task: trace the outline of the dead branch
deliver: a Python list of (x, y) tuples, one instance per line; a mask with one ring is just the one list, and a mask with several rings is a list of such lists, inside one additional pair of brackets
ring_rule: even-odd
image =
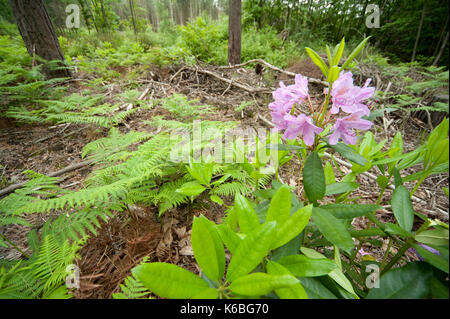
[(206, 74), (214, 77), (222, 81), (239, 88), (251, 93), (272, 93), (273, 89), (261, 88), (253, 88), (241, 83), (237, 81), (233, 81), (225, 78), (211, 71), (203, 69), (201, 69), (198, 67), (185, 67), (185, 68), (194, 72), (196, 72)]
[[(222, 69), (228, 69), (239, 68), (252, 63), (258, 63), (262, 64), (271, 69), (278, 72), (283, 73), (289, 76), (295, 76), (296, 74), (292, 72), (281, 69), (261, 59), (253, 59), (243, 63), (230, 66), (221, 66), (217, 68)], [(320, 84), (328, 87), (328, 83), (324, 81), (314, 78), (312, 78), (308, 77), (308, 81), (312, 83)]]
[[(86, 160), (66, 167), (60, 170), (47, 174), (47, 176), (52, 177), (54, 177), (62, 175), (72, 171), (86, 166), (92, 163), (92, 160)], [(2, 196), (11, 192), (23, 186), (28, 182), (26, 181), (24, 182), (23, 182), (11, 185), (4, 189), (0, 190), (0, 196)]]
[[(144, 100), (147, 95), (150, 91), (152, 89), (153, 85), (152, 84), (148, 86), (138, 98), (137, 100), (139, 101)], [(133, 103), (127, 103), (129, 104), (124, 104), (114, 110), (114, 112), (119, 111), (125, 108), (127, 111), (132, 109), (134, 107)]]

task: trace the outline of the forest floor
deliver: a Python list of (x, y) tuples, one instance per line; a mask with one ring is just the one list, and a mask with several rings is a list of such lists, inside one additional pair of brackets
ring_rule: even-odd
[[(151, 261), (171, 262), (197, 273), (199, 269), (195, 262), (189, 240), (192, 218), (201, 214), (217, 222), (224, 216), (223, 207), (199, 198), (196, 206), (184, 205), (167, 212), (159, 219), (156, 206), (130, 206), (134, 219), (118, 213), (108, 224), (104, 224), (96, 237), (92, 236), (80, 251), (81, 287), (75, 294), (75, 298), (111, 298), (112, 293), (120, 291), (120, 285), (134, 267), (147, 255)], [(241, 127), (257, 129), (261, 127), (270, 128), (268, 103), (272, 100), (270, 82), (282, 79), (288, 83), (294, 79), (267, 69), (257, 73), (250, 69), (224, 69), (205, 65), (200, 69), (178, 66), (179, 67), (154, 68), (140, 79), (142, 92), (148, 88), (147, 99), (168, 97), (175, 93), (183, 94), (204, 104), (212, 105), (215, 110), (201, 119), (228, 121), (238, 121)], [(52, 126), (44, 125), (26, 125), (18, 126), (10, 122), (0, 129), (0, 157), (3, 168), (0, 172), (0, 188), (26, 180), (22, 172), (27, 169), (46, 174), (83, 161), (81, 151), (86, 144), (108, 134), (108, 129), (99, 129), (91, 125), (65, 124)], [(388, 145), (397, 131), (401, 131), (405, 144), (405, 153), (417, 147), (424, 130), (430, 131), (427, 124), (414, 117), (405, 117), (394, 112), (386, 115), (384, 120), (377, 119), (372, 131), (377, 141), (388, 139)], [(442, 186), (448, 186), (448, 174), (439, 174), (427, 178), (415, 195), (423, 201), (413, 203), (415, 211), (448, 223), (449, 200), (442, 190)], [(171, 113), (157, 106), (151, 109), (138, 110), (120, 124), (119, 128), (123, 133), (132, 130), (145, 131), (154, 130), (142, 122), (158, 115), (170, 119)], [(356, 194), (360, 202), (375, 203), (380, 191), (376, 181), (364, 175), (359, 175), (357, 182), (361, 185)], [(61, 187), (75, 191), (83, 187), (83, 181), (92, 170), (92, 166), (84, 166), (61, 176)], [(296, 158), (281, 168), (280, 177), (286, 183), (295, 187), (299, 182), (300, 164)], [(21, 248), (27, 250), (25, 226), (7, 229), (5, 234)], [(376, 260), (381, 260), (387, 245), (387, 240), (378, 245), (364, 246), (364, 251), (370, 253)], [(98, 88), (98, 92), (110, 97), (121, 92), (123, 83), (111, 83)], [(295, 72), (314, 77), (318, 73), (306, 63), (296, 66)], [(386, 209), (377, 213), (383, 222), (394, 221), (388, 202), (382, 202)], [(317, 98), (323, 94), (322, 84), (309, 83), (312, 98)], [(77, 74), (78, 81), (72, 82), (71, 89), (74, 93), (83, 89), (83, 74)], [(33, 215), (33, 225), (42, 225), (48, 216)], [(355, 228), (361, 229), (366, 226), (367, 220), (359, 218), (354, 221)], [(11, 258), (15, 257), (13, 251), (1, 248), (0, 254)], [(245, 101), (252, 102), (241, 111), (234, 110)], [(232, 82), (227, 82), (204, 72), (204, 69)], [(350, 173), (351, 169), (342, 166), (342, 174)], [(408, 173), (416, 172), (420, 167), (412, 167)], [(407, 257), (415, 260), (415, 255), (408, 252)], [(342, 177), (337, 172), (336, 179)], [(259, 91), (251, 88), (264, 88)], [(415, 229), (420, 223), (417, 219)], [(364, 83), (363, 75), (359, 80)], [(396, 252), (394, 247), (390, 253)]]

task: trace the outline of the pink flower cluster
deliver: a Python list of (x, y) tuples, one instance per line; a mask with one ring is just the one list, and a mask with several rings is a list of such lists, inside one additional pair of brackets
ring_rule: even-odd
[[(375, 88), (369, 86), (370, 78), (362, 88), (353, 85), (352, 73), (342, 71), (338, 79), (333, 83), (330, 94), (332, 103), (331, 114), (338, 114), (341, 110), (349, 115), (341, 118), (337, 118), (332, 128), (332, 133), (329, 137), (329, 144), (336, 144), (340, 139), (349, 144), (356, 144), (356, 135), (352, 129), (369, 130), (373, 123), (360, 117), (370, 115), (370, 110), (363, 102), (374, 94)], [(310, 146), (314, 144), (315, 136), (323, 131), (323, 128), (314, 125), (312, 117), (304, 114), (294, 116), (293, 106), (296, 104), (309, 103), (308, 83), (307, 78), (297, 73), (295, 80), (295, 84), (287, 86), (282, 82), (280, 82), (280, 87), (273, 92), (274, 102), (269, 104), (273, 121), (277, 130), (285, 130), (283, 137), (286, 139), (293, 139), (300, 135), (306, 145)], [(329, 93), (326, 89), (325, 94)]]

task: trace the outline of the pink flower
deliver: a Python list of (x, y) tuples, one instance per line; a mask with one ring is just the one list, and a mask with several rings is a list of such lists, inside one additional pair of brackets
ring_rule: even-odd
[(368, 87), (371, 80), (369, 78), (362, 88), (353, 85), (352, 73), (342, 71), (338, 79), (334, 82), (331, 90), (332, 102), (331, 114), (337, 114), (341, 108), (345, 113), (353, 113), (359, 111), (363, 111), (366, 116), (370, 115), (370, 111), (366, 105), (361, 102), (369, 98), (374, 94), (375, 88), (373, 87)]
[(307, 78), (299, 74), (295, 75), (295, 84), (287, 86), (281, 81), (280, 84), (280, 88), (276, 89), (273, 93), (274, 102), (270, 103), (269, 106), (271, 113), (272, 119), (278, 130), (283, 130), (287, 128), (287, 123), (285, 117), (290, 114), (291, 111), (294, 104), (298, 103), (302, 103), (308, 96), (308, 83)]
[(300, 114), (297, 118), (291, 115), (286, 116), (285, 119), (287, 123), (287, 128), (285, 132), (283, 137), (286, 139), (293, 139), (300, 135), (301, 135), (305, 144), (309, 146), (313, 145), (315, 137), (315, 134), (318, 134), (324, 130), (314, 125), (312, 119), (304, 114)]
[(334, 132), (330, 135), (329, 140), (329, 144), (333, 145), (337, 143), (339, 139), (342, 139), (345, 143), (353, 145), (356, 144), (357, 139), (355, 133), (350, 129), (368, 130), (372, 126), (372, 122), (360, 118), (365, 115), (364, 111), (360, 110), (352, 114), (343, 118), (338, 118), (333, 128)]
[(302, 76), (301, 74), (297, 74), (295, 77), (295, 84), (290, 86), (289, 87), (294, 94), (296, 96), (302, 101), (306, 99), (309, 95), (308, 90), (308, 82), (307, 78)]

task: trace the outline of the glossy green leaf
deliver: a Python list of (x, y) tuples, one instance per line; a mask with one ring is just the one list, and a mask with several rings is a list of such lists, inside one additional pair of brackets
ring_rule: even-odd
[(224, 248), (221, 240), (213, 223), (201, 215), (199, 218), (195, 217), (193, 222), (191, 238), (191, 243), (195, 258), (202, 271), (211, 279), (221, 282), (224, 274), (225, 266), (225, 257)]
[(266, 147), (268, 149), (283, 151), (300, 150), (305, 148), (302, 147), (297, 145), (281, 144), (267, 144)]
[(328, 75), (328, 68), (327, 66), (321, 57), (313, 50), (307, 47), (306, 49), (307, 53), (313, 62), (315, 64), (318, 66), (326, 78)]
[(268, 211), (266, 217), (266, 221), (276, 221), (279, 226), (286, 221), (290, 217), (291, 211), (291, 195), (290, 188), (286, 185), (284, 185), (278, 189), (274, 195), (270, 203)]
[(251, 296), (259, 296), (267, 294), (275, 289), (289, 287), (293, 286), (299, 283), (298, 279), (291, 275), (273, 275), (265, 273), (257, 272), (238, 278), (231, 283), (229, 287), (232, 292), (240, 295)]
[(410, 193), (404, 186), (400, 185), (394, 191), (392, 196), (391, 203), (392, 209), (397, 221), (402, 228), (408, 232), (411, 232), (413, 224), (414, 218), (414, 212), (413, 207), (411, 202)]
[(334, 171), (331, 164), (327, 161), (325, 164), (324, 168), (324, 172), (325, 176), (326, 185), (330, 185), (336, 182)]
[(339, 67), (337, 66), (332, 66), (329, 71), (328, 74), (327, 78), (327, 82), (332, 83), (336, 81), (338, 79), (339, 75)]
[(222, 206), (224, 203), (223, 201), (219, 196), (215, 195), (211, 195), (210, 198), (210, 200)]
[(333, 62), (332, 64), (337, 66), (339, 63), (341, 59), (342, 55), (344, 51), (345, 45), (345, 38), (343, 38), (340, 43), (338, 47), (337, 48), (337, 52), (334, 52)]
[(222, 224), (216, 226), (216, 228), (222, 241), (230, 252), (234, 254), (242, 240), (241, 238), (226, 225)]
[(306, 160), (303, 170), (303, 183), (306, 194), (310, 202), (314, 203), (323, 198), (325, 194), (326, 188), (324, 171), (323, 169), (321, 160), (317, 152), (312, 152)]
[(339, 182), (327, 186), (325, 196), (329, 196), (337, 194), (340, 194), (353, 191), (359, 187), (359, 184), (355, 182)]
[(212, 288), (208, 288), (191, 297), (193, 299), (216, 299), (219, 297), (219, 293), (217, 289)]
[(370, 38), (370, 36), (366, 38), (352, 51), (352, 52), (349, 56), (346, 61), (342, 66), (341, 69), (346, 69), (348, 68), (350, 64), (362, 50), (364, 47), (366, 43)]
[[(351, 283), (342, 271), (342, 268), (340, 258), (340, 254), (338, 249), (335, 249), (335, 263), (338, 267), (329, 272), (328, 275), (331, 278), (343, 288), (348, 292), (352, 294), (354, 297), (358, 298), (355, 292)], [(323, 255), (315, 251), (315, 250), (304, 247), (301, 247), (301, 251), (310, 258), (317, 259), (326, 259), (326, 256)]]
[(382, 206), (371, 204), (332, 204), (320, 206), (321, 209), (324, 209), (331, 213), (333, 216), (339, 219), (351, 219), (357, 217), (364, 216), (373, 212), (379, 209), (382, 209)]
[(253, 207), (249, 201), (245, 197), (238, 193), (235, 198), (235, 210), (237, 211), (239, 227), (240, 227), (240, 232), (245, 233), (249, 233), (255, 229), (260, 226), (260, 223), (257, 215)]
[(413, 236), (412, 233), (406, 231), (401, 227), (395, 224), (391, 223), (386, 223), (385, 226), (385, 231), (388, 233), (395, 235), (399, 235), (405, 237), (411, 237)]
[(329, 146), (345, 158), (353, 162), (362, 166), (365, 166), (368, 162), (364, 157), (359, 154), (354, 150), (348, 146), (342, 143), (338, 143), (334, 145), (329, 145)]
[(333, 261), (326, 259), (313, 259), (303, 255), (292, 255), (281, 258), (278, 262), (280, 264), (290, 271), (294, 275), (298, 277), (310, 277), (321, 276), (329, 274), (332, 270), (337, 268), (337, 265)]
[(427, 244), (441, 246), (449, 245), (449, 229), (438, 228), (437, 229), (427, 230), (421, 232), (415, 236), (415, 240), (422, 243)]
[(305, 290), (310, 300), (311, 299), (337, 299), (336, 295), (335, 295), (324, 285), (317, 278), (301, 277), (303, 278), (299, 278), (299, 279)]
[(209, 288), (207, 282), (187, 270), (172, 264), (157, 262), (153, 263), (145, 263), (136, 267), (132, 271), (133, 275), (148, 289), (159, 296), (166, 298), (177, 299), (185, 299), (190, 298)]
[(346, 252), (350, 252), (354, 248), (354, 244), (352, 239), (347, 229), (342, 222), (331, 214), (328, 210), (320, 208), (315, 207), (313, 210), (312, 217), (314, 222), (320, 231), (326, 239)]
[[(275, 293), (277, 294), (280, 299), (308, 299), (307, 293), (299, 281), (297, 284), (292, 285), (288, 287), (275, 289)], [(278, 263), (273, 261), (268, 261), (266, 265), (267, 273), (271, 275), (293, 275), (285, 267)]]
[(386, 189), (389, 184), (389, 180), (386, 176), (382, 175), (378, 175), (376, 179), (376, 181), (378, 185), (381, 189)]
[(269, 252), (273, 244), (274, 236), (276, 232), (276, 222), (272, 221), (264, 224), (255, 231), (249, 234), (245, 237), (237, 248), (235, 253), (232, 257), (229, 264), (226, 276), (227, 281), (232, 282), (236, 279), (247, 274), (253, 270)]
[(175, 191), (178, 193), (188, 196), (196, 196), (202, 193), (206, 188), (196, 181), (191, 181), (193, 182), (188, 182), (184, 184), (179, 188)]
[(312, 204), (307, 206), (303, 207), (296, 212), (284, 222), (278, 225), (275, 243), (272, 249), (274, 249), (286, 244), (293, 239), (299, 234), (301, 233), (308, 223), (310, 219), (312, 211)]
[(416, 244), (411, 245), (413, 246), (421, 257), (426, 261), (432, 265), (448, 274), (449, 272), (449, 263), (448, 259), (445, 259), (441, 256), (439, 256)]
[(379, 288), (372, 288), (369, 292), (367, 296), (368, 299), (417, 299), (426, 297), (429, 292), (429, 284), (432, 273), (429, 267), (420, 262), (412, 262), (403, 267), (392, 269), (379, 278)]

